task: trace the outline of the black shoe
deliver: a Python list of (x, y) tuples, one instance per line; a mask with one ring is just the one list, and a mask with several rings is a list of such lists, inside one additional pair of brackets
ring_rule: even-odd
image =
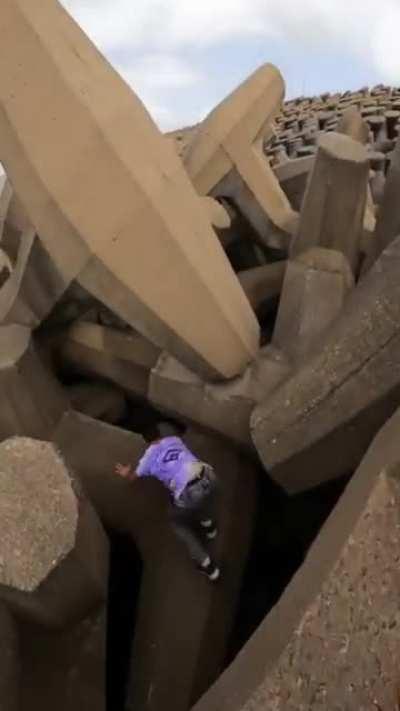
[(210, 558), (208, 558), (203, 565), (199, 566), (200, 572), (206, 575), (210, 581), (215, 582), (219, 579), (220, 575), (220, 570)]

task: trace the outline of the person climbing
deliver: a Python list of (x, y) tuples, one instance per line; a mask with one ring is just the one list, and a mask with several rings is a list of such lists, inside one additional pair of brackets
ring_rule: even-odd
[(169, 491), (171, 506), (170, 510), (173, 529), (177, 537), (185, 544), (190, 556), (200, 571), (206, 575), (213, 582), (220, 578), (220, 570), (211, 557), (203, 542), (200, 531), (208, 541), (214, 540), (218, 533), (214, 515), (217, 489), (217, 478), (212, 466), (199, 460), (186, 446), (179, 436), (167, 436), (152, 442), (140, 460), (136, 470), (130, 465), (117, 464), (115, 470), (118, 475), (129, 480), (148, 476), (156, 477)]

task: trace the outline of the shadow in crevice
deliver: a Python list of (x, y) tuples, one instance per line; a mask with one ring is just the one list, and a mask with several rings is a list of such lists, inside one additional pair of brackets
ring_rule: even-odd
[(224, 666), (230, 665), (238, 653), (277, 602), (304, 560), (310, 547), (336, 504), (349, 480), (349, 476), (345, 476), (340, 479), (293, 497), (288, 496), (266, 476), (265, 472), (260, 472), (258, 484), (257, 511), (252, 544), (243, 579), (239, 604)]
[(124, 711), (125, 708), (132, 646), (137, 616), (139, 596), (143, 569), (143, 563), (139, 552), (129, 536), (112, 532), (108, 532), (110, 543), (110, 565), (108, 599), (107, 640), (107, 664), (106, 675), (107, 711)]

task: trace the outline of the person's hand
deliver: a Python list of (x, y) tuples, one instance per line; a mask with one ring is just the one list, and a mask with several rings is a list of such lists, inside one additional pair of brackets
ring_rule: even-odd
[(115, 467), (115, 473), (121, 477), (127, 479), (131, 479), (134, 477), (134, 473), (130, 464), (124, 465), (120, 463), (117, 463)]

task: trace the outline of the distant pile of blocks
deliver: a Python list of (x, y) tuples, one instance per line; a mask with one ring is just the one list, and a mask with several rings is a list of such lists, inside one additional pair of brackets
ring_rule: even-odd
[[(400, 90), (384, 87), (284, 102), (284, 81), (276, 67), (264, 65), (215, 108), (196, 130), (163, 137), (139, 100), (55, 0), (2, 0), (0, 11), (0, 160), (6, 173), (0, 180), (0, 705), (6, 711), (90, 709), (104, 711), (108, 561), (107, 530), (129, 535), (141, 553), (144, 569), (130, 667), (127, 709), (165, 709), (184, 711), (197, 701), (197, 711), (318, 708), (319, 695), (330, 709), (339, 695), (344, 708), (365, 708), (373, 702), (386, 709), (395, 690), (393, 662), (400, 649), (393, 589), (398, 593), (396, 546), (398, 542), (400, 361)], [(356, 472), (290, 587), (236, 660), (220, 678), (251, 540), (256, 500), (257, 457), (274, 481), (292, 495)], [(123, 427), (132, 404), (154, 408), (184, 425), (188, 444), (218, 469), (223, 489), (219, 554), (227, 563), (222, 583), (215, 590), (196, 576), (168, 529), (165, 492), (148, 480), (131, 488), (112, 474), (116, 461), (137, 461), (147, 445), (142, 436)], [(364, 627), (361, 618), (373, 593), (376, 597), (377, 634), (369, 610)], [(370, 686), (360, 683), (362, 656)], [(332, 669), (327, 653), (344, 662)], [(385, 683), (373, 662), (379, 656)]]

